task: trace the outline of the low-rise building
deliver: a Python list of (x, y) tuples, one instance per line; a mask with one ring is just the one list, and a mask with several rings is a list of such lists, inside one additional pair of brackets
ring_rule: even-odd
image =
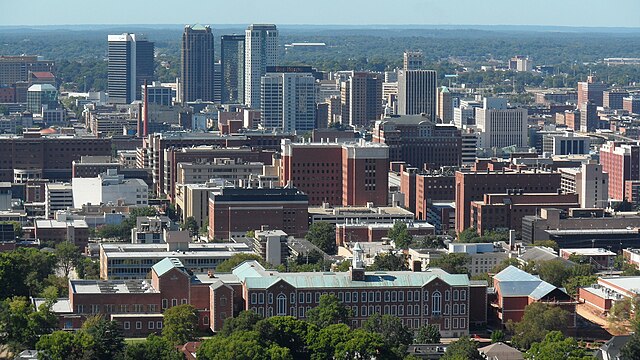
[(591, 308), (602, 313), (608, 313), (613, 305), (618, 301), (624, 300), (625, 298), (629, 298), (633, 299), (640, 295), (640, 290), (638, 285), (640, 282), (640, 277), (636, 276), (616, 276), (614, 277), (602, 277), (598, 278), (597, 283), (589, 286), (582, 287), (578, 289), (578, 297), (580, 301), (585, 303)]
[(35, 237), (39, 240), (41, 244), (46, 244), (49, 246), (54, 246), (59, 243), (66, 241), (78, 246), (80, 249), (84, 249), (88, 243), (89, 233), (89, 229), (87, 223), (83, 220), (73, 220), (61, 219), (57, 220), (51, 219), (46, 220), (34, 220), (34, 229)]
[(45, 213), (48, 218), (52, 218), (58, 210), (66, 210), (73, 207), (73, 196), (72, 185), (68, 183), (47, 183), (45, 186)]
[[(384, 241), (387, 237), (389, 232), (393, 227), (394, 223), (347, 223), (336, 225), (336, 245), (342, 246), (348, 243), (360, 242), (365, 243)], [(433, 225), (425, 222), (407, 222), (407, 230), (410, 235), (414, 237), (423, 237), (435, 234), (435, 229)]]
[(640, 269), (640, 249), (634, 249), (630, 248), (628, 249), (624, 249), (622, 253), (624, 261), (631, 265), (635, 266), (635, 268)]
[(385, 206), (377, 207), (370, 203), (365, 206), (330, 207), (327, 203), (320, 207), (309, 207), (308, 211), (310, 224), (317, 222), (326, 222), (334, 224), (362, 223), (373, 224), (394, 223), (398, 221), (409, 223), (413, 221), (414, 217), (413, 213), (405, 209), (395, 206)]
[(164, 232), (166, 230), (177, 230), (170, 220), (167, 216), (155, 216), (151, 217), (143, 216), (139, 216), (136, 220), (136, 227), (131, 229), (131, 243), (138, 244), (156, 244), (165, 243)]
[(567, 248), (563, 249), (560, 249), (560, 256), (565, 259), (569, 260), (572, 255), (586, 258), (590, 264), (594, 266), (599, 270), (610, 270), (613, 268), (616, 255), (617, 254), (613, 252), (602, 248), (586, 248), (574, 249)]
[(509, 258), (509, 254), (502, 247), (492, 243), (450, 243), (448, 249), (448, 254), (463, 253), (468, 255), (470, 259), (466, 266), (470, 275), (472, 276), (484, 274), (491, 272), (491, 270), (508, 258)]
[(96, 177), (92, 178), (73, 178), (72, 182), (73, 186), (73, 203), (74, 207), (78, 208), (88, 204), (94, 205), (107, 204), (119, 205), (144, 206), (148, 206), (148, 186), (142, 179), (125, 179), (124, 175), (118, 173), (116, 169), (109, 169), (104, 173), (100, 174)]
[(280, 230), (269, 230), (264, 229), (254, 231), (254, 236), (252, 240), (253, 251), (260, 255), (266, 262), (272, 265), (277, 266), (281, 264), (285, 264), (289, 255), (289, 251), (287, 243), (288, 235), (284, 232)]

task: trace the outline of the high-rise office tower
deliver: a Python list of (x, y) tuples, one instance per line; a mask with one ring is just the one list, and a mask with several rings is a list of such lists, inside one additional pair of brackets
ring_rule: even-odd
[(221, 103), (222, 95), (222, 68), (221, 61), (218, 61), (214, 63), (214, 88), (213, 101), (216, 102)]
[(276, 26), (271, 24), (252, 24), (246, 29), (245, 36), (245, 70), (244, 103), (252, 108), (260, 108), (260, 95), (261, 77), (265, 75), (267, 66), (274, 66), (277, 64), (278, 52), (278, 31)]
[(602, 82), (597, 80), (597, 76), (589, 76), (586, 82), (578, 82), (578, 97), (577, 104), (579, 109), (583, 104), (592, 100), (596, 106), (603, 106), (603, 93), (606, 89), (606, 85)]
[(375, 121), (380, 119), (382, 114), (382, 75), (374, 73), (364, 72), (354, 72), (346, 81), (341, 82), (341, 93), (342, 123), (354, 126), (366, 126)]
[(108, 85), (109, 101), (112, 103), (120, 103), (127, 104), (141, 99), (141, 85), (143, 85), (145, 80), (151, 83), (154, 76), (154, 43), (147, 40), (146, 36), (137, 34), (131, 34), (126, 33), (119, 35), (108, 35)]
[(430, 70), (403, 70), (399, 72), (398, 81), (398, 114), (402, 115), (427, 114), (432, 121), (436, 121), (437, 76), (436, 71)]
[(500, 98), (484, 98), (482, 108), (476, 108), (476, 128), (482, 132), (481, 141), (481, 147), (486, 148), (499, 148), (511, 146), (523, 147), (527, 145), (528, 137), (527, 126), (527, 110), (523, 108), (508, 108), (506, 99)]
[(405, 51), (403, 57), (403, 70), (419, 70), (423, 67), (424, 57), (422, 51)]
[(182, 58), (181, 73), (181, 100), (183, 103), (197, 100), (210, 101), (214, 101), (214, 38), (210, 26), (194, 25), (195, 26), (186, 25), (182, 37), (181, 60)]
[(222, 75), (222, 103), (239, 104), (244, 101), (244, 77), (245, 67), (244, 63), (245, 59), (245, 35), (223, 35), (221, 38), (221, 53)]
[(447, 124), (453, 122), (453, 101), (452, 94), (446, 86), (442, 86), (442, 87), (438, 89), (438, 117), (443, 123)]
[(266, 74), (261, 78), (261, 101), (262, 123), (264, 128), (279, 129), (289, 132), (297, 131), (304, 132), (313, 130), (315, 126), (315, 108), (316, 84), (312, 68), (307, 66), (293, 67), (276, 67), (269, 67)]

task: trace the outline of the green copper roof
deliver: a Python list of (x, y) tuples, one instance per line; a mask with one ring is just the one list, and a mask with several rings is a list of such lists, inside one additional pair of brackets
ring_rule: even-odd
[(175, 268), (184, 268), (184, 266), (180, 260), (176, 258), (165, 258), (157, 263), (151, 268), (155, 271), (158, 276), (162, 276), (169, 271)]
[(205, 26), (204, 26), (200, 24), (194, 24), (191, 28), (194, 30), (206, 30)]

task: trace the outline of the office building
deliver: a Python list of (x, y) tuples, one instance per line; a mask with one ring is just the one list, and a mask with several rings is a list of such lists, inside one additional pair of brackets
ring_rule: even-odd
[(592, 101), (588, 101), (580, 105), (580, 132), (595, 132), (595, 130), (600, 128), (600, 120), (598, 115), (596, 103)]
[(136, 219), (136, 226), (131, 229), (131, 244), (155, 244), (166, 243), (164, 230), (177, 230), (176, 227), (167, 216), (138, 216)]
[[(616, 253), (602, 248), (586, 248), (579, 249), (564, 248), (560, 250), (559, 256), (567, 260), (571, 260), (572, 256), (582, 257), (582, 258), (586, 259), (589, 264), (594, 265), (597, 270), (609, 270), (613, 269), (615, 259), (617, 255)], [(623, 258), (625, 253), (630, 250), (625, 250), (623, 253)]]
[(361, 206), (370, 203), (379, 206), (387, 204), (389, 147), (383, 144), (366, 142), (362, 139), (358, 142), (346, 142), (296, 143), (286, 140), (282, 141), (280, 182), (282, 186), (293, 186), (308, 195), (309, 205), (319, 205), (326, 203), (333, 205), (354, 206)]
[(501, 148), (510, 146), (523, 147), (527, 146), (528, 142), (528, 117), (527, 110), (523, 108), (507, 108), (506, 99), (490, 98), (485, 98), (483, 102), (483, 107), (476, 109), (476, 123), (478, 130), (482, 132), (481, 139), (481, 147), (486, 148)]
[(587, 81), (585, 82), (578, 82), (577, 89), (578, 87), (578, 93), (577, 104), (580, 108), (582, 104), (587, 103), (592, 100), (596, 106), (603, 106), (603, 93), (606, 89), (606, 85), (602, 82), (598, 80), (596, 76), (588, 76)]
[(182, 103), (190, 102), (198, 100), (207, 101), (214, 101), (214, 38), (212, 30), (209, 26), (195, 25), (194, 26), (186, 25), (182, 36), (181, 59), (181, 81), (180, 85), (181, 94), (180, 99)]
[(39, 72), (53, 72), (55, 64), (54, 61), (44, 60), (38, 56), (24, 55), (12, 56), (0, 55), (0, 84), (11, 86), (17, 83), (24, 83), (28, 85), (30, 73)]
[(590, 137), (588, 136), (580, 135), (570, 131), (564, 131), (560, 132), (552, 132), (542, 135), (542, 152), (554, 155), (586, 154), (589, 154), (590, 150)]
[(425, 167), (432, 169), (437, 169), (443, 166), (459, 166), (461, 159), (461, 131), (452, 124), (437, 124), (426, 115), (405, 115), (385, 118), (375, 123), (372, 138), (373, 142), (386, 144), (389, 148), (389, 161), (401, 161), (421, 169)]
[(123, 174), (118, 174), (117, 169), (109, 169), (105, 172), (94, 178), (73, 178), (72, 182), (73, 186), (73, 206), (78, 209), (87, 204), (96, 205), (104, 204), (137, 206), (140, 207), (148, 205), (148, 186), (142, 179), (125, 179)]
[(518, 55), (510, 59), (509, 64), (509, 70), (511, 70), (519, 72), (528, 72), (532, 71), (532, 64), (531, 60), (526, 56)]
[(623, 98), (623, 106), (622, 108), (632, 114), (640, 114), (640, 96), (631, 96)]
[(632, 180), (640, 180), (640, 145), (632, 143), (618, 142), (609, 141), (601, 146), (600, 151), (600, 162), (602, 165), (602, 170), (608, 174), (608, 183), (609, 187), (608, 194), (610, 199), (621, 201), (626, 198), (625, 189), (625, 182)]
[(560, 173), (537, 171), (515, 171), (514, 170), (504, 171), (457, 171), (455, 174), (455, 186), (456, 232), (460, 232), (472, 226), (471, 211), (471, 202), (483, 200), (484, 194), (499, 193), (506, 193), (508, 189), (522, 189), (523, 193), (556, 193), (561, 186), (561, 178)]
[(64, 242), (68, 242), (76, 246), (80, 249), (84, 250), (88, 244), (89, 232), (89, 228), (85, 220), (81, 220), (67, 219), (64, 215), (56, 219), (38, 219), (34, 220), (34, 234), (36, 239), (45, 246), (54, 248), (57, 244)]
[[(173, 103), (174, 91), (171, 87), (165, 86), (158, 82), (155, 81), (147, 85), (146, 90), (146, 99), (149, 104), (154, 104), (164, 106), (171, 106)], [(144, 85), (142, 85), (143, 92), (145, 88)]]
[(296, 132), (303, 133), (315, 129), (316, 117), (315, 109), (316, 85), (312, 67), (276, 67), (267, 67), (267, 72), (261, 79), (260, 87), (262, 120), (262, 127), (268, 129), (278, 129), (287, 132)]
[(405, 51), (403, 55), (403, 70), (421, 70), (424, 62), (424, 54), (420, 51)]
[(278, 62), (278, 31), (276, 26), (271, 24), (252, 24), (245, 30), (245, 57), (244, 66), (245, 70), (244, 79), (244, 103), (251, 108), (257, 109), (261, 108), (260, 97), (261, 78), (266, 74), (268, 66), (276, 66)]
[(469, 261), (464, 265), (470, 275), (473, 276), (486, 274), (491, 272), (493, 268), (501, 264), (504, 260), (509, 258), (509, 253), (502, 248), (492, 243), (455, 243), (453, 242), (448, 245), (447, 253), (452, 254), (465, 254), (469, 257)]
[(224, 104), (240, 104), (244, 102), (245, 60), (245, 35), (221, 35), (221, 42), (222, 91), (222, 97), (221, 102)]
[(609, 198), (608, 194), (609, 180), (609, 174), (603, 171), (603, 166), (594, 161), (590, 161), (581, 165), (580, 167), (572, 168), (559, 168), (562, 178), (561, 186), (563, 191), (571, 193), (577, 193), (580, 200), (580, 207), (585, 208), (603, 208), (607, 207)]
[(141, 99), (141, 86), (146, 81), (150, 84), (154, 77), (155, 66), (154, 65), (154, 43), (149, 41), (145, 35), (125, 33), (121, 35), (108, 35), (108, 91), (110, 103), (127, 104)]
[(442, 123), (447, 124), (452, 123), (454, 119), (453, 114), (453, 100), (452, 95), (448, 88), (443, 86), (438, 89), (438, 110), (437, 114), (438, 118)]
[(45, 212), (48, 219), (53, 218), (58, 210), (66, 210), (74, 207), (73, 198), (72, 185), (67, 183), (47, 183), (45, 186)]
[(382, 115), (382, 77), (380, 74), (365, 72), (353, 72), (346, 80), (341, 82), (341, 108), (342, 124), (358, 127), (368, 126), (375, 121), (380, 119)]
[(220, 192), (211, 192), (209, 200), (209, 217), (208, 228), (210, 241), (240, 237), (244, 237), (247, 232), (267, 226), (271, 229), (280, 229), (290, 235), (300, 237), (306, 234), (308, 227), (308, 196), (296, 188), (290, 187), (286, 188), (222, 188)]
[(437, 73), (432, 70), (401, 70), (398, 75), (398, 114), (403, 115), (426, 114), (430, 120), (434, 122), (438, 119), (436, 118), (437, 86)]
[(262, 229), (254, 231), (254, 238), (250, 239), (254, 252), (258, 254), (268, 263), (274, 266), (277, 266), (282, 264), (286, 264), (289, 256), (289, 249), (287, 243), (288, 235), (284, 232), (280, 230), (274, 230)]
[(58, 92), (54, 86), (49, 84), (37, 84), (29, 87), (27, 93), (27, 110), (33, 114), (43, 114), (44, 110), (54, 110), (58, 108)]
[(629, 299), (633, 301), (637, 296), (638, 289), (637, 285), (640, 280), (639, 276), (604, 276), (598, 278), (596, 283), (578, 288), (578, 297), (579, 301), (585, 304), (590, 310), (594, 310), (603, 314), (607, 314), (615, 304)]
[(603, 107), (612, 110), (623, 109), (623, 99), (629, 96), (629, 93), (625, 90), (608, 90), (603, 92)]

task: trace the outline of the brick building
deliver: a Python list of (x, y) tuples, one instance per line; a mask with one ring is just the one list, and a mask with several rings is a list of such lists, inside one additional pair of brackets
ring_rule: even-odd
[[(351, 327), (360, 327), (373, 313), (398, 315), (407, 326), (415, 330), (425, 324), (436, 324), (444, 337), (468, 336), (470, 324), (486, 324), (487, 289), (486, 282), (470, 282), (467, 275), (447, 273), (440, 269), (432, 268), (424, 272), (364, 272), (362, 248), (354, 246), (354, 268), (349, 273), (281, 273), (263, 268), (257, 261), (246, 261), (227, 274), (190, 274), (178, 259), (166, 258), (152, 266), (151, 280), (69, 280), (69, 299), (59, 299), (53, 308), (60, 320), (60, 327), (71, 330), (79, 328), (88, 316), (100, 314), (121, 324), (125, 337), (142, 336), (161, 331), (163, 324), (163, 310), (181, 304), (191, 304), (196, 308), (198, 316), (198, 329), (216, 332), (221, 329), (226, 318), (233, 317), (243, 310), (251, 310), (264, 316), (286, 315), (304, 319), (309, 310), (318, 305), (321, 294), (333, 294), (353, 312)], [(45, 299), (33, 299), (37, 306)]]
[(540, 207), (551, 207), (566, 210), (580, 206), (578, 198), (578, 194), (572, 193), (568, 194), (560, 193), (525, 193), (520, 191), (509, 190), (505, 193), (493, 194), (485, 194), (482, 201), (471, 201), (471, 226), (475, 228), (480, 235), (485, 235), (486, 231), (499, 230), (497, 229), (522, 231), (522, 217), (529, 215), (536, 215), (537, 211)]
[(28, 171), (31, 176), (53, 180), (69, 181), (72, 176), (72, 162), (80, 160), (81, 156), (109, 156), (112, 151), (110, 138), (60, 136), (42, 136), (38, 133), (27, 133), (22, 137), (0, 137), (0, 181), (6, 181), (13, 182), (15, 176), (19, 176), (21, 172)]
[(609, 198), (622, 201), (625, 197), (625, 181), (630, 180), (640, 180), (640, 146), (636, 143), (615, 142), (609, 141), (600, 147), (600, 162), (604, 172), (609, 173)]
[(306, 234), (308, 227), (308, 196), (296, 188), (275, 188), (271, 189), (263, 188), (222, 188), (219, 192), (211, 193), (209, 200), (209, 239), (228, 239), (232, 237), (243, 237), (248, 231), (259, 229), (265, 225), (272, 229), (280, 229), (292, 236), (302, 237)]
[(462, 139), (460, 130), (453, 125), (445, 124), (440, 124), (430, 121), (428, 117), (421, 115), (406, 115), (387, 118), (376, 122), (373, 132), (372, 141), (389, 145), (389, 160), (394, 161), (403, 161), (415, 167), (435, 169), (445, 166), (459, 166), (461, 162)]
[[(343, 246), (347, 243), (361, 242), (368, 243), (381, 241), (388, 236), (388, 232), (395, 225), (392, 223), (384, 223), (380, 224), (376, 223), (347, 223), (336, 225), (336, 244), (339, 246)], [(407, 231), (411, 236), (420, 237), (424, 237), (435, 234), (434, 226), (426, 222), (420, 223), (414, 223), (412, 222), (407, 224)]]
[(404, 199), (405, 207), (414, 213), (418, 220), (427, 220), (429, 208), (433, 202), (452, 201), (456, 198), (454, 189), (455, 183), (455, 179), (454, 172), (449, 169), (442, 169), (439, 171), (422, 172), (415, 168), (403, 166), (400, 175), (400, 190), (404, 195)]
[(561, 187), (561, 177), (560, 173), (552, 172), (520, 170), (516, 171), (504, 169), (501, 171), (477, 171), (467, 172), (457, 171), (455, 175), (456, 231), (458, 233), (472, 226), (471, 211), (472, 201), (481, 201), (486, 193), (506, 193), (508, 189), (521, 189), (523, 193), (556, 193)]
[(367, 141), (335, 143), (328, 142), (314, 143), (293, 143), (285, 139), (282, 143), (282, 150), (280, 182), (282, 186), (290, 185), (295, 187), (307, 194), (311, 205), (320, 205), (327, 202), (332, 205), (353, 206), (362, 206), (372, 202), (375, 206), (382, 206), (387, 205), (389, 153), (388, 147), (382, 144), (371, 143)]
[(638, 290), (637, 286), (640, 281), (640, 277), (636, 276), (618, 276), (614, 277), (599, 277), (596, 284), (579, 288), (578, 291), (578, 297), (580, 301), (585, 303), (588, 307), (606, 314), (616, 302), (621, 301), (627, 298), (635, 299), (638, 295)]
[(501, 323), (505, 324), (510, 320), (517, 322), (521, 321), (526, 306), (535, 302), (540, 302), (561, 307), (563, 309), (569, 312), (570, 318), (569, 322), (566, 324), (567, 328), (576, 328), (576, 302), (562, 289), (554, 286), (544, 281), (539, 278), (513, 266), (509, 266), (493, 277), (493, 281), (496, 294), (496, 298), (492, 301), (491, 305)]

